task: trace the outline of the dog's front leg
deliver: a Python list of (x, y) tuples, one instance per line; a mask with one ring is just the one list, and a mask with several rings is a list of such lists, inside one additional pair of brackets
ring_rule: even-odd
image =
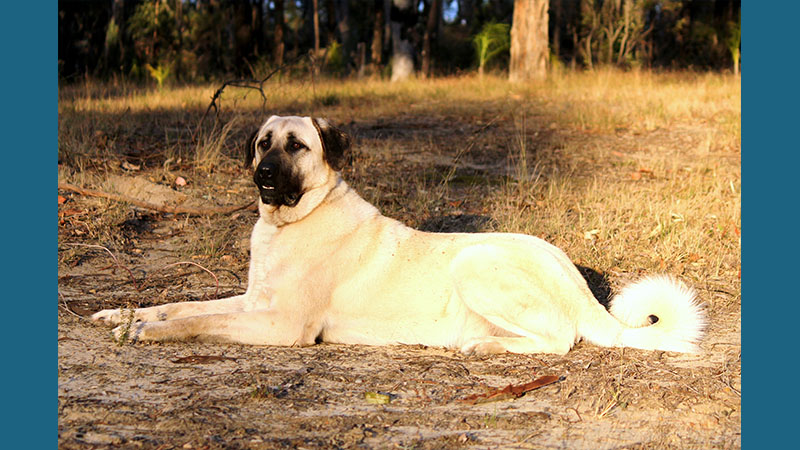
[(227, 313), (188, 317), (172, 320), (153, 322), (144, 322), (121, 325), (113, 330), (114, 335), (119, 341), (126, 338), (135, 341), (189, 341), (238, 343), (252, 345), (279, 345), (284, 346), (313, 344), (316, 336), (304, 336), (304, 324), (296, 322), (295, 318), (274, 310), (256, 310), (245, 312)]
[(199, 315), (237, 312), (244, 310), (245, 294), (218, 300), (202, 301), (180, 302), (145, 308), (138, 308), (134, 310), (114, 309), (105, 309), (94, 314), (90, 317), (94, 322), (111, 326), (115, 326), (127, 322), (150, 322), (170, 320)]

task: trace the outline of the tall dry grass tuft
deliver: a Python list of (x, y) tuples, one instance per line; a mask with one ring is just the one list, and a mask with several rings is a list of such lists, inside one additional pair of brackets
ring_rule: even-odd
[(220, 125), (215, 123), (212, 129), (208, 131), (204, 131), (199, 134), (191, 156), (192, 165), (195, 170), (208, 173), (221, 166), (226, 164), (231, 165), (232, 161), (230, 155), (236, 152), (232, 147), (242, 146), (240, 142), (231, 142), (232, 135), (243, 126), (243, 120), (241, 116), (234, 116), (232, 119)]

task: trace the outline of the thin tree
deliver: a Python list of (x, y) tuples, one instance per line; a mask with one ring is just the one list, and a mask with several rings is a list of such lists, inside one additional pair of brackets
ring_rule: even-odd
[(548, 34), (548, 0), (515, 0), (511, 32), (509, 79), (513, 82), (545, 79), (547, 74), (547, 65), (549, 57)]
[(406, 79), (413, 75), (414, 71), (414, 48), (409, 39), (410, 30), (416, 22), (416, 12), (414, 8), (414, 3), (410, 0), (391, 0), (392, 4), (390, 15), (391, 28), (392, 50), (391, 65), (392, 71), (391, 80), (396, 81)]
[(349, 71), (350, 63), (354, 50), (353, 35), (350, 23), (350, 15), (349, 0), (338, 0), (336, 7), (337, 30), (341, 40), (342, 48), (342, 63), (346, 71)]
[(441, 0), (428, 0), (429, 8), (425, 33), (423, 39), (422, 62), (422, 76), (427, 78), (431, 76), (432, 68), (432, 59), (433, 47), (438, 37), (438, 31), (440, 20), (442, 13), (442, 4)]
[(318, 0), (312, 0), (313, 8), (313, 20), (314, 42), (314, 54), (315, 58), (319, 55), (320, 51), (320, 39), (319, 16), (319, 5)]
[(275, 0), (274, 3), (275, 30), (273, 35), (274, 41), (274, 58), (275, 64), (279, 66), (283, 64), (284, 60), (284, 49), (285, 51), (284, 36), (286, 28), (284, 14), (284, 0)]
[(385, 22), (384, 8), (384, 0), (373, 0), (373, 7), (374, 18), (373, 25), (373, 35), (371, 49), (371, 54), (372, 64), (377, 65), (382, 64), (383, 48), (383, 34)]

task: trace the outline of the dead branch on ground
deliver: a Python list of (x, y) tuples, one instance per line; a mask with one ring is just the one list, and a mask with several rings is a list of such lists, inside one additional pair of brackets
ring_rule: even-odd
[(187, 214), (197, 216), (203, 216), (219, 214), (228, 214), (237, 211), (247, 209), (255, 210), (255, 200), (243, 205), (219, 207), (200, 208), (185, 206), (172, 206), (155, 204), (126, 196), (88, 188), (84, 188), (67, 183), (59, 182), (58, 189), (68, 190), (83, 195), (98, 197), (131, 204), (143, 208), (165, 213), (182, 214)]

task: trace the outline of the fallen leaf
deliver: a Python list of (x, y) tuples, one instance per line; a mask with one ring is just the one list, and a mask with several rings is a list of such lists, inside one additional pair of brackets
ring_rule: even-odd
[(60, 216), (63, 218), (84, 213), (84, 211), (78, 209), (70, 208), (71, 209), (66, 209), (60, 212)]
[(186, 186), (187, 182), (186, 179), (180, 176), (178, 176), (175, 180), (175, 185), (178, 186)]
[(372, 404), (389, 404), (391, 399), (389, 395), (383, 394), (376, 392), (365, 392), (364, 396), (367, 403)]
[(124, 161), (121, 165), (122, 168), (128, 170), (133, 171), (137, 171), (141, 169), (141, 165), (135, 165), (126, 161)]
[(528, 392), (553, 383), (564, 380), (564, 377), (552, 376), (542, 376), (531, 382), (515, 386), (510, 384), (503, 388), (495, 388), (484, 394), (475, 394), (460, 400), (463, 402), (473, 404), (484, 403), (514, 398), (518, 398)]
[(66, 198), (64, 196), (58, 195), (58, 204), (62, 204), (66, 202)]
[(600, 233), (600, 229), (591, 229), (593, 230), (586, 231), (584, 234), (584, 239), (588, 240), (592, 240), (596, 238)]
[(642, 178), (642, 174), (639, 172), (635, 172), (631, 173), (631, 179), (634, 180), (639, 180)]

